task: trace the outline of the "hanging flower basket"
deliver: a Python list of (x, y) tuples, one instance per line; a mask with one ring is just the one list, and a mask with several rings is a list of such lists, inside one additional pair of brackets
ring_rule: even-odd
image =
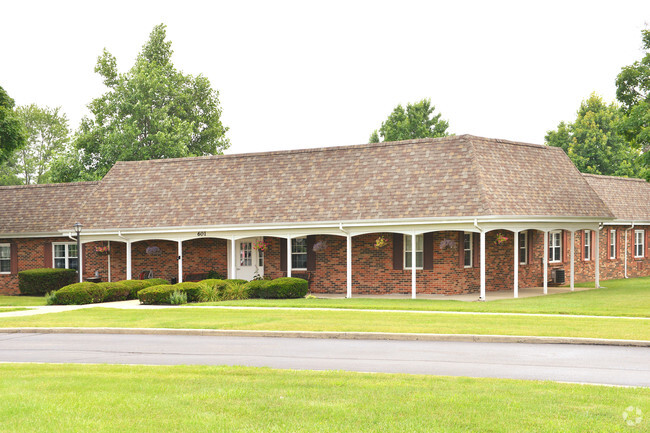
[(318, 253), (326, 250), (328, 246), (326, 241), (319, 241), (314, 244), (313, 249), (314, 252)]
[(253, 249), (264, 252), (268, 250), (269, 244), (266, 242), (262, 240), (263, 241), (257, 241), (253, 243)]
[(388, 242), (386, 238), (382, 236), (379, 236), (376, 240), (374, 246), (377, 250), (378, 249), (382, 248), (387, 245)]
[(96, 254), (99, 256), (106, 256), (110, 255), (110, 248), (107, 246), (96, 246), (95, 249)]
[(501, 233), (497, 233), (496, 238), (494, 242), (495, 245), (500, 245), (508, 241), (510, 239)]
[(443, 250), (455, 250), (457, 246), (457, 244), (454, 240), (450, 239), (446, 239), (440, 242), (440, 249)]
[(159, 247), (155, 246), (149, 246), (151, 247), (147, 247), (146, 252), (147, 255), (155, 256), (159, 256), (162, 254), (162, 250)]

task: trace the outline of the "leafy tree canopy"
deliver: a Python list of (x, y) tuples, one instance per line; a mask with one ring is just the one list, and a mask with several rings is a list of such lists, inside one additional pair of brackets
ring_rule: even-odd
[(600, 97), (593, 93), (590, 97), (582, 102), (578, 110), (576, 120), (572, 123), (561, 122), (556, 130), (547, 132), (545, 139), (547, 145), (558, 147), (563, 149), (581, 172), (596, 174), (636, 177), (643, 177), (645, 171), (639, 164), (639, 152), (629, 145), (622, 134), (617, 131), (623, 114), (615, 104), (606, 105)]
[(386, 121), (382, 123), (380, 128), (372, 133), (369, 140), (372, 144), (382, 141), (395, 141), (420, 138), (443, 137), (449, 135), (447, 131), (449, 125), (447, 121), (441, 119), (441, 114), (434, 114), (435, 106), (432, 106), (430, 99), (424, 99), (413, 104), (409, 103), (405, 109), (399, 104), (388, 117)]
[(0, 85), (0, 164), (8, 160), (13, 154), (17, 150), (23, 147), (26, 143), (26, 133), (23, 125), (19, 117), (14, 110), (15, 103), (13, 99), (8, 95), (4, 89)]
[(171, 42), (166, 40), (166, 26), (162, 24), (154, 28), (130, 70), (125, 73), (118, 73), (116, 58), (106, 50), (98, 59), (95, 70), (103, 79), (103, 83), (109, 88), (108, 92), (91, 102), (88, 106), (93, 116), (83, 119), (75, 140), (73, 151), (66, 153), (53, 164), (53, 179), (57, 181), (83, 180), (103, 177), (117, 160), (140, 160), (207, 155), (221, 153), (230, 145), (225, 135), (228, 129), (221, 123), (221, 110), (217, 91), (211, 88), (209, 80), (201, 75), (195, 76), (184, 74), (176, 69), (171, 60), (172, 53)]
[(635, 62), (631, 65), (623, 67), (616, 80), (617, 92), (617, 98), (620, 102), (625, 113), (621, 126), (623, 132), (632, 145), (642, 150), (645, 168), (650, 172), (650, 30), (642, 30), (642, 42), (645, 55), (640, 61)]

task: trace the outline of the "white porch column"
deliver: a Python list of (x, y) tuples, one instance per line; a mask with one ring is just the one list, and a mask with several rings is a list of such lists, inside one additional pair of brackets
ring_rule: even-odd
[(479, 246), (481, 267), (481, 296), (478, 298), (482, 301), (485, 301), (485, 232), (481, 232), (481, 241)]
[(111, 250), (110, 241), (108, 241), (108, 245), (109, 253), (107, 257), (108, 277), (108, 282), (111, 282), (111, 254), (112, 254)]
[(126, 279), (131, 281), (132, 277), (132, 258), (131, 245), (131, 241), (127, 239), (126, 244)]
[(79, 243), (78, 260), (78, 267), (79, 283), (83, 282), (83, 243)]
[(291, 277), (292, 261), (292, 238), (288, 236), (287, 241), (287, 277)]
[(574, 291), (574, 284), (575, 280), (574, 276), (575, 264), (574, 265), (575, 257), (575, 231), (571, 231), (570, 260), (570, 274), (571, 272), (570, 281), (570, 287), (571, 291)]
[(595, 254), (595, 288), (600, 288), (599, 279), (599, 261), (600, 251), (599, 247), (600, 229), (596, 229), (595, 232), (595, 248), (594, 246), (595, 251), (594, 256)]
[(519, 277), (518, 273), (519, 263), (519, 244), (518, 237), (519, 231), (513, 231), (514, 241), (514, 273), (513, 284), (514, 298), (518, 298), (518, 293)]
[(236, 248), (236, 241), (234, 237), (232, 237), (231, 240), (231, 267), (232, 265), (231, 272), (231, 279), (236, 279), (237, 277), (237, 270), (236, 259), (237, 255)]
[(178, 282), (181, 283), (183, 282), (183, 258), (182, 245), (182, 241), (178, 241)]
[(544, 231), (544, 244), (543, 267), (543, 293), (547, 295), (548, 289), (548, 257), (549, 249), (548, 245), (549, 241), (549, 235), (548, 231)]
[(347, 269), (347, 298), (351, 298), (352, 294), (352, 235), (348, 233), (347, 236), (347, 247), (346, 251)]
[(411, 262), (412, 266), (411, 279), (412, 299), (416, 299), (416, 235), (412, 233), (411, 238)]

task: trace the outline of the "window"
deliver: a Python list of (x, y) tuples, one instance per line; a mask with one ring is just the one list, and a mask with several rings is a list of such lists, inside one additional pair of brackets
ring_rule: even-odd
[(264, 267), (264, 251), (260, 250), (258, 250), (258, 266), (262, 268)]
[(610, 259), (616, 259), (617, 255), (616, 244), (617, 239), (616, 238), (616, 229), (611, 229), (610, 232), (609, 253)]
[(78, 258), (77, 245), (73, 243), (53, 243), (54, 253), (54, 268), (62, 268), (73, 269), (78, 270)]
[(586, 230), (583, 232), (584, 236), (584, 240), (583, 245), (584, 255), (583, 257), (585, 261), (591, 260), (591, 232), (590, 230)]
[(0, 273), (4, 274), (5, 273), (11, 273), (11, 253), (10, 244), (0, 244)]
[(473, 263), (473, 233), (464, 233), (464, 268), (468, 268), (472, 267)]
[(518, 232), (519, 260), (520, 264), (527, 265), (528, 251), (528, 231)]
[(644, 257), (644, 230), (635, 230), (635, 245), (634, 254), (635, 258), (640, 258)]
[[(404, 258), (404, 269), (412, 269), (412, 253), (411, 255), (412, 244), (411, 235), (404, 235), (404, 249), (405, 253)], [(416, 269), (423, 269), (423, 235), (416, 235)]]
[(549, 262), (561, 262), (562, 253), (561, 236), (561, 231), (554, 231), (549, 233)]
[(240, 266), (252, 266), (252, 242), (240, 242)]
[(306, 237), (292, 239), (292, 263), (291, 265), (292, 269), (307, 269), (307, 242)]

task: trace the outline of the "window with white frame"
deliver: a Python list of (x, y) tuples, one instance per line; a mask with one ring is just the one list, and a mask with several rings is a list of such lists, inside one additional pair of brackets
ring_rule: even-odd
[(583, 249), (584, 253), (583, 257), (585, 261), (591, 260), (591, 231), (589, 230), (584, 230), (583, 234), (584, 240), (583, 245)]
[(74, 243), (53, 243), (53, 262), (54, 268), (58, 268), (73, 269), (78, 270), (78, 256), (77, 245)]
[(258, 266), (263, 268), (264, 266), (264, 251), (262, 250), (258, 250)]
[(616, 259), (617, 255), (616, 243), (617, 241), (616, 234), (616, 230), (611, 228), (610, 232), (609, 253), (610, 259)]
[(464, 251), (464, 267), (469, 268), (473, 266), (473, 232), (465, 232), (464, 235), (464, 243), (463, 247)]
[(7, 274), (11, 272), (11, 251), (10, 244), (0, 244), (0, 273)]
[(240, 242), (240, 266), (252, 266), (252, 242)]
[(292, 269), (307, 269), (307, 241), (305, 236), (300, 238), (293, 238), (291, 243), (292, 245)]
[(549, 233), (549, 262), (561, 262), (562, 252), (561, 231), (553, 231)]
[(528, 256), (528, 231), (518, 232), (519, 261), (519, 263), (523, 265), (527, 264)]
[(644, 257), (645, 242), (644, 238), (645, 232), (644, 230), (635, 230), (635, 245), (634, 254), (635, 258), (640, 258)]
[[(404, 235), (404, 269), (412, 269), (412, 244), (411, 235)], [(423, 235), (416, 235), (416, 269), (423, 269)]]

